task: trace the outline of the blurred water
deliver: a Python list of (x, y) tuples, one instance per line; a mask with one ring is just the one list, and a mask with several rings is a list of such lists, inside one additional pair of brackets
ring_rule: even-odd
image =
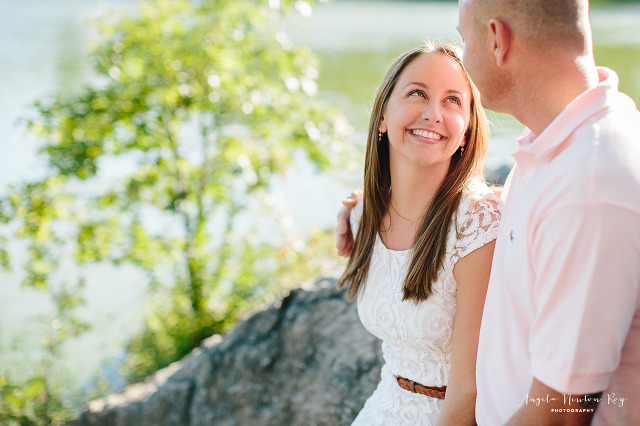
[[(26, 132), (19, 119), (32, 113), (30, 106), (35, 99), (62, 91), (73, 92), (91, 81), (92, 74), (86, 45), (88, 34), (83, 17), (99, 12), (101, 1), (91, 0), (0, 0), (0, 173), (0, 191), (12, 182), (35, 177), (42, 173), (43, 167), (36, 157), (37, 141)], [(339, 106), (358, 132), (360, 143), (364, 143), (369, 107), (386, 66), (402, 51), (418, 45), (427, 38), (458, 39), (456, 3), (428, 3), (380, 1), (364, 2), (341, 1), (317, 6), (310, 20), (291, 19), (285, 29), (294, 43), (310, 45), (320, 55), (319, 97)], [(133, 269), (99, 265), (88, 269), (86, 294), (93, 331), (70, 346), (67, 360), (75, 381), (86, 380), (104, 359), (118, 354), (126, 341), (141, 324), (145, 290), (143, 277)], [(50, 308), (45, 298), (32, 290), (20, 291), (21, 273), (0, 273), (0, 370), (19, 368), (24, 360), (37, 355), (39, 331), (33, 315), (46, 314)], [(619, 74), (622, 88), (638, 102), (640, 96), (640, 5), (591, 10), (598, 64), (612, 66)], [(360, 175), (343, 176), (340, 182), (311, 173), (305, 162), (296, 162), (285, 178), (278, 178), (274, 184), (289, 206), (295, 229), (304, 232), (312, 226), (332, 227), (340, 198), (359, 183)], [(503, 115), (492, 115), (492, 134), (488, 162), (489, 167), (496, 167), (508, 161), (522, 126), (511, 118)], [(131, 8), (135, 0), (110, 0), (110, 6)], [(24, 247), (15, 243), (12, 248), (19, 256)], [(64, 273), (77, 274), (70, 264)]]
[[(97, 14), (106, 3), (94, 0), (61, 0), (57, 1), (25, 0), (0, 0), (0, 137), (0, 193), (12, 183), (41, 176), (44, 169), (42, 162), (37, 158), (37, 140), (25, 131), (23, 120), (32, 113), (31, 106), (36, 99), (62, 91), (75, 92), (91, 80), (92, 72), (88, 57), (86, 17)], [(88, 309), (92, 313), (90, 322), (98, 324), (95, 332), (70, 345), (68, 365), (76, 380), (83, 380), (99, 365), (101, 353), (114, 354), (121, 350), (128, 324), (139, 324), (142, 318), (140, 303), (145, 289), (131, 284), (136, 280), (141, 281), (142, 277), (131, 269), (97, 266), (89, 269), (91, 280)], [(0, 273), (0, 371), (10, 371), (19, 377), (29, 360), (37, 359), (41, 333), (40, 318), (49, 318), (52, 309), (47, 298), (35, 291), (19, 289), (23, 277), (18, 265), (11, 273)], [(25, 244), (13, 243), (10, 249), (19, 262), (24, 258)], [(113, 0), (108, 3), (113, 7), (132, 7), (134, 0)], [(69, 265), (62, 268), (64, 274), (75, 275), (76, 271)]]

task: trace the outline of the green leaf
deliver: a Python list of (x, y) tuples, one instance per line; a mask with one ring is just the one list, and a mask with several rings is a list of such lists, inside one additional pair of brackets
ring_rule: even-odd
[(40, 377), (36, 377), (31, 379), (23, 386), (22, 391), (23, 395), (26, 400), (32, 399), (36, 399), (41, 393), (46, 392), (46, 383), (44, 379)]

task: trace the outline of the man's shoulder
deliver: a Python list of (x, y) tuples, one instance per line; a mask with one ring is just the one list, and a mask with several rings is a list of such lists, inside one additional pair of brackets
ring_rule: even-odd
[(567, 203), (578, 202), (599, 204), (603, 203), (616, 205), (640, 212), (640, 113), (634, 106), (628, 105), (623, 108), (612, 108), (587, 121), (577, 128), (572, 137), (570, 145), (552, 161), (557, 179), (553, 186), (563, 193), (562, 200)]
[(575, 132), (579, 143), (587, 145), (586, 160), (590, 161), (584, 166), (593, 165), (587, 169), (590, 173), (594, 173), (597, 177), (614, 176), (625, 181), (627, 185), (640, 185), (640, 111), (638, 111), (634, 102), (624, 94), (618, 93), (621, 97), (620, 102), (614, 102), (612, 107), (604, 113), (585, 123)]
[(640, 113), (634, 108), (611, 109), (591, 117), (576, 128), (557, 155), (537, 168), (534, 176), (525, 176), (531, 190), (530, 195), (534, 200), (533, 211), (541, 213), (571, 205), (608, 204), (640, 212)]

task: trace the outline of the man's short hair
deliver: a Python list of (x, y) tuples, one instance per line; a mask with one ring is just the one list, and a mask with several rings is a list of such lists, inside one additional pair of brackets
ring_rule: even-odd
[(584, 51), (590, 38), (590, 30), (588, 24), (588, 0), (475, 0), (476, 12), (484, 18), (501, 18), (507, 21), (509, 25), (518, 36), (533, 44), (539, 44), (541, 48), (553, 45)]

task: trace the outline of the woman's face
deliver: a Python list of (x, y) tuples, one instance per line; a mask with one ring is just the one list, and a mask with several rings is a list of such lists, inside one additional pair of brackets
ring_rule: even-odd
[(471, 92), (463, 71), (455, 60), (442, 54), (430, 53), (421, 55), (415, 59), (404, 69), (389, 98), (379, 128), (380, 132), (388, 132), (390, 158), (392, 165), (412, 164), (418, 166), (430, 166), (439, 165), (448, 167), (451, 157), (464, 142), (470, 115)]

